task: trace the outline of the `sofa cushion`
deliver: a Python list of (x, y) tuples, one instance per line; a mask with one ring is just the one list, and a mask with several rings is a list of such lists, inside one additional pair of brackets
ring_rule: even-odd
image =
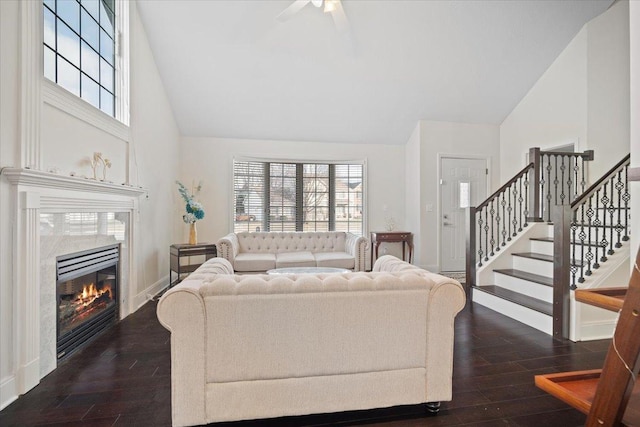
[(280, 253), (276, 254), (276, 268), (301, 267), (316, 267), (316, 261), (312, 253), (308, 251), (300, 251), (296, 252)]
[(355, 265), (355, 260), (353, 256), (348, 254), (345, 252), (319, 252), (314, 254), (316, 262), (318, 267), (333, 267), (349, 269), (353, 269)]
[(239, 253), (235, 258), (234, 267), (235, 271), (249, 272), (250, 271), (265, 271), (276, 267), (276, 258), (275, 254), (269, 253)]

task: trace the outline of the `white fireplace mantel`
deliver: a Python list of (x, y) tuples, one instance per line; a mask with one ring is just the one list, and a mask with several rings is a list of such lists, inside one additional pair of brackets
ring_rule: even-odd
[(10, 183), (16, 185), (25, 185), (35, 187), (40, 187), (50, 189), (54, 188), (56, 189), (87, 192), (105, 194), (112, 194), (133, 197), (138, 197), (148, 192), (145, 188), (132, 186), (123, 184), (120, 185), (81, 177), (67, 176), (32, 169), (22, 168), (3, 168), (2, 175), (6, 176)]

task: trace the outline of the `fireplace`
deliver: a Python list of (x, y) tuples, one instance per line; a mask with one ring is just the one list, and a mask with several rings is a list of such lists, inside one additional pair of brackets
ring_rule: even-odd
[(120, 245), (112, 245), (56, 257), (56, 263), (57, 329), (56, 352), (58, 360), (64, 359), (97, 337), (118, 321), (118, 292), (119, 272), (118, 268)]

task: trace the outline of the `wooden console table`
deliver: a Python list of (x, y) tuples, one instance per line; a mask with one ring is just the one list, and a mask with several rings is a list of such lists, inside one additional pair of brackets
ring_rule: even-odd
[[(202, 264), (202, 262), (190, 263), (190, 260), (182, 260), (185, 258), (195, 256), (204, 256), (206, 260), (217, 256), (217, 249), (214, 243), (202, 243), (194, 245), (184, 244), (174, 244), (170, 246), (170, 288), (181, 281), (181, 275), (193, 272)], [(177, 277), (172, 280), (172, 273), (176, 273)]]
[[(371, 268), (373, 268), (374, 261), (378, 258), (378, 249), (381, 243), (402, 243), (402, 259), (405, 260), (405, 245), (408, 246), (408, 262), (412, 263), (413, 245), (413, 234), (410, 232), (370, 232), (371, 240)], [(374, 256), (374, 251), (375, 253), (375, 259)]]

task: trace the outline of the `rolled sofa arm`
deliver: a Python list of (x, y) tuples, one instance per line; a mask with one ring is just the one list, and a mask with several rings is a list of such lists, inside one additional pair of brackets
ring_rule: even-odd
[(206, 322), (204, 301), (198, 291), (203, 281), (187, 279), (165, 293), (157, 304), (157, 316), (161, 324), (171, 332), (171, 381), (172, 387), (171, 402), (173, 426), (185, 426), (206, 424), (206, 402), (205, 339), (205, 326)]
[(365, 254), (367, 249), (368, 244), (368, 240), (362, 236), (358, 236), (352, 233), (347, 232), (345, 242), (345, 251), (350, 255), (354, 256), (355, 260), (354, 271), (364, 271), (366, 268), (366, 258)]
[(206, 261), (197, 268), (194, 272), (189, 275), (188, 279), (193, 280), (205, 280), (210, 278), (214, 274), (234, 274), (234, 270), (233, 267), (229, 261), (225, 259), (220, 257), (215, 257), (217, 258), (212, 258)]
[(372, 267), (372, 272), (403, 272), (411, 270), (418, 271), (425, 271), (412, 264), (406, 262), (394, 256), (390, 255), (383, 255), (377, 259)]
[(218, 240), (217, 244), (218, 256), (227, 260), (233, 265), (234, 263), (235, 257), (238, 253), (239, 249), (239, 244), (237, 236), (235, 233), (231, 233)]
[(423, 274), (434, 282), (429, 295), (427, 311), (426, 379), (427, 386), (426, 402), (450, 401), (452, 397), (452, 386), (454, 339), (454, 324), (456, 315), (463, 309), (466, 303), (466, 297), (464, 289), (458, 281), (435, 273), (427, 272)]

